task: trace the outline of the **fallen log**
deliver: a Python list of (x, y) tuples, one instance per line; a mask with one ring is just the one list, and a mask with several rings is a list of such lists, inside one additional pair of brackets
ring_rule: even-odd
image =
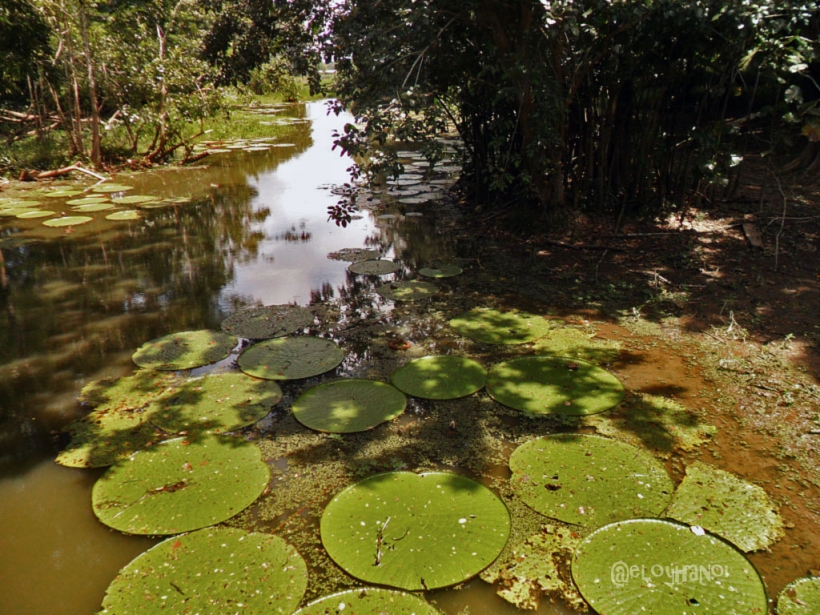
[(45, 171), (35, 171), (23, 170), (18, 181), (36, 181), (45, 179), (49, 179), (66, 175), (74, 171), (81, 172), (96, 178), (102, 181), (107, 179), (106, 177), (84, 168), (78, 165), (71, 165), (71, 166)]

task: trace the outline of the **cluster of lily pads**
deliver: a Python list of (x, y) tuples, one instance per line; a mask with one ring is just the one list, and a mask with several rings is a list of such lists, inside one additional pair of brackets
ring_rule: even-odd
[(295, 147), (295, 143), (280, 142), (277, 137), (257, 137), (246, 139), (230, 139), (215, 141), (205, 141), (193, 147), (193, 151), (197, 153), (220, 154), (240, 151), (249, 152), (267, 152), (277, 148), (291, 148)]
[[(509, 458), (511, 492), (543, 518), (545, 531), (510, 549), (511, 515), (502, 499), (482, 483), (451, 472), (389, 472), (372, 475), (337, 492), (322, 512), (320, 532), (325, 551), (344, 571), (368, 586), (323, 597), (295, 612), (301, 615), (350, 612), (439, 613), (413, 592), (451, 586), (476, 576), (499, 582), (501, 595), (522, 606), (535, 608), (525, 597), (556, 585), (545, 577), (545, 566), (559, 576), (557, 555), (567, 556), (574, 590), (601, 615), (690, 612), (765, 613), (768, 607), (764, 583), (743, 553), (764, 549), (783, 535), (783, 522), (764, 490), (734, 475), (702, 463), (691, 464), (677, 489), (659, 460), (645, 450), (615, 438), (572, 431), (531, 439), (518, 446)], [(315, 325), (315, 314), (293, 305), (246, 308), (223, 320), (220, 331), (187, 331), (148, 341), (132, 355), (140, 369), (133, 376), (87, 385), (80, 398), (95, 410), (69, 427), (72, 440), (57, 461), (72, 466), (111, 466), (93, 487), (93, 511), (105, 525), (126, 533), (171, 536), (127, 565), (107, 589), (102, 613), (173, 612), (223, 612), (240, 602), (247, 613), (293, 613), (302, 600), (308, 583), (307, 566), (295, 548), (277, 536), (217, 526), (253, 504), (268, 488), (272, 474), (257, 445), (230, 434), (263, 418), (283, 398), (278, 382), (305, 379), (328, 373), (343, 362), (346, 353), (332, 340), (303, 332)], [(470, 357), (439, 355), (412, 359), (391, 373), (390, 383), (353, 377), (324, 382), (307, 389), (292, 402), (292, 416), (309, 430), (342, 435), (369, 430), (404, 413), (408, 396), (431, 400), (453, 400), (485, 390), (491, 398), (531, 419), (556, 416), (582, 420), (616, 408), (625, 394), (620, 381), (596, 363), (613, 358), (612, 347), (577, 343), (582, 335), (534, 313), (478, 307), (448, 320), (453, 331), (483, 345), (532, 345), (533, 352), (486, 367)], [(800, 580), (780, 596), (778, 609), (785, 614), (817, 612), (818, 589), (815, 580)], [(352, 272), (374, 276), (392, 272), (397, 265), (365, 251), (347, 250), (329, 256), (352, 261)], [(435, 286), (420, 293), (405, 281), (379, 286), (380, 295), (399, 301), (430, 296)], [(226, 360), (239, 345), (239, 338), (247, 340), (231, 369), (187, 379), (180, 372)], [(445, 266), (418, 271), (432, 279), (460, 274), (458, 267)]]

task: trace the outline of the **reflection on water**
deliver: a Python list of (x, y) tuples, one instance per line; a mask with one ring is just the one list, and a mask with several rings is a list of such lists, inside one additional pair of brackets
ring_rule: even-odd
[(347, 181), (348, 161), (331, 150), (332, 132), (350, 118), (327, 116), (323, 104), (290, 107), (288, 114), (311, 121), (292, 124), (286, 147), (274, 147), (266, 151), (214, 154), (200, 167), (118, 175), (117, 182), (134, 186), (134, 193), (171, 197), (192, 196), (191, 203), (143, 211), (141, 221), (109, 223), (101, 212), (94, 222), (68, 230), (43, 227), (37, 220), (0, 219), (0, 580), (0, 613), (7, 615), (75, 615), (97, 611), (105, 588), (119, 569), (152, 541), (111, 532), (92, 517), (89, 492), (98, 473), (57, 467), (52, 462), (64, 441), (58, 431), (84, 411), (74, 401), (81, 387), (93, 380), (132, 372), (131, 353), (143, 342), (170, 332), (206, 328), (217, 329), (225, 315), (242, 306), (294, 302), (302, 305), (333, 299), (345, 314), (368, 317), (378, 312), (373, 300), (360, 298), (364, 283), (347, 272), (348, 263), (327, 259), (327, 253), (349, 247), (370, 247), (410, 264), (448, 258), (444, 236), (433, 231), (434, 219), (414, 218), (405, 225), (384, 223), (364, 214), (343, 229), (327, 219), (327, 209), (336, 199), (328, 187)]

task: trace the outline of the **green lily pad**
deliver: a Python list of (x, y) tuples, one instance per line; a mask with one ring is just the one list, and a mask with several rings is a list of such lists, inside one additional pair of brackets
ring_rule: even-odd
[(158, 197), (149, 195), (131, 195), (117, 198), (113, 198), (112, 201), (117, 204), (138, 204), (152, 202), (159, 200)]
[(307, 309), (294, 305), (271, 305), (273, 306), (254, 307), (238, 311), (222, 321), (221, 326), (223, 332), (240, 337), (251, 339), (266, 339), (286, 336), (312, 324), (314, 320), (313, 314)]
[(139, 212), (135, 210), (125, 210), (121, 211), (118, 211), (110, 214), (105, 217), (107, 220), (118, 221), (136, 220), (140, 218)]
[(33, 211), (28, 211), (15, 215), (19, 219), (33, 219), (47, 217), (54, 215), (56, 212), (48, 210), (35, 210)]
[(133, 362), (142, 367), (161, 370), (185, 370), (214, 363), (227, 357), (238, 342), (235, 337), (221, 333), (208, 330), (199, 330), (174, 333), (144, 343), (132, 356)]
[(369, 430), (384, 422), (391, 420), (403, 413), (406, 406), (406, 398), (398, 389), (386, 383), (362, 379), (346, 379), (323, 384), (310, 388), (297, 398), (292, 407), (294, 417), (308, 428), (323, 432), (336, 433), (351, 433)]
[(85, 216), (68, 216), (66, 217), (56, 218), (45, 221), (43, 225), (51, 227), (60, 227), (75, 226), (91, 222), (94, 218)]
[(66, 202), (67, 205), (76, 206), (92, 204), (106, 202), (108, 201), (108, 197), (100, 195), (96, 196), (92, 196), (75, 199), (70, 200)]
[(416, 595), (399, 591), (373, 587), (366, 587), (353, 589), (326, 596), (314, 601), (297, 611), (294, 615), (361, 615), (376, 614), (403, 615), (442, 615), (440, 611), (428, 603), (422, 598)]
[(377, 259), (380, 255), (380, 251), (360, 248), (346, 248), (341, 250), (329, 253), (326, 257), (333, 260), (355, 262)]
[(784, 536), (784, 523), (774, 504), (764, 489), (733, 474), (696, 461), (686, 469), (686, 475), (674, 494), (665, 516), (692, 525), (700, 526), (722, 537), (746, 552), (765, 549)]
[(29, 207), (13, 207), (9, 208), (0, 209), (0, 217), (16, 217), (21, 214), (28, 213), (34, 211)]
[(377, 259), (375, 260), (368, 260), (358, 261), (349, 266), (348, 270), (356, 274), (369, 275), (383, 275), (398, 272), (402, 267), (395, 262), (383, 259)]
[(579, 546), (572, 564), (572, 576), (581, 593), (594, 610), (601, 615), (634, 615), (639, 612), (655, 615), (679, 615), (683, 613), (709, 613), (728, 615), (764, 614), (768, 612), (767, 598), (763, 583), (753, 565), (735, 548), (718, 538), (695, 528), (657, 519), (634, 519), (605, 526), (590, 534)]
[(413, 360), (393, 372), (391, 376), (391, 381), (395, 387), (414, 397), (439, 400), (452, 399), (468, 396), (483, 388), (487, 377), (487, 372), (481, 364), (471, 359), (449, 355), (443, 356), (429, 356)]
[[(178, 382), (178, 378), (175, 374), (162, 373), (151, 370), (138, 370), (132, 375), (119, 378), (107, 378), (89, 383), (83, 387), (77, 400), (82, 404), (90, 406), (98, 411), (129, 409), (139, 409), (144, 407), (167, 390), (168, 387)], [(70, 426), (66, 429), (71, 432)]]
[(490, 308), (475, 308), (451, 320), (449, 324), (458, 333), (479, 342), (489, 344), (521, 344), (529, 342), (546, 335), (552, 327), (550, 321), (540, 316), (516, 310), (503, 311)]
[(394, 472), (374, 476), (355, 484), (336, 495), (326, 508), (321, 518), (321, 539), (330, 557), (351, 575), (366, 582), (412, 590), (432, 589), (452, 585), (468, 579), (489, 565), (503, 549), (510, 533), (510, 517), (505, 505), (493, 492), (476, 482), (454, 474)]
[(664, 467), (651, 455), (635, 447), (599, 436), (576, 434), (556, 434), (526, 442), (514, 451), (509, 461), (512, 472), (511, 486), (527, 505), (540, 514), (572, 524), (596, 527), (615, 521), (637, 517), (658, 515), (668, 506), (674, 486)]
[(437, 292), (437, 287), (432, 284), (419, 281), (412, 280), (408, 281), (389, 283), (380, 286), (376, 289), (379, 294), (385, 298), (395, 301), (415, 301), (427, 298), (433, 295)]
[(76, 190), (67, 189), (63, 190), (57, 190), (49, 192), (43, 193), (42, 197), (49, 198), (62, 198), (71, 197), (79, 195), (84, 192), (80, 190)]
[(252, 376), (274, 380), (285, 380), (306, 378), (318, 375), (331, 370), (338, 366), (344, 358), (344, 352), (331, 340), (309, 336), (294, 336), (263, 341), (246, 349), (238, 358), (238, 366), (246, 373)]
[(235, 430), (253, 424), (268, 414), (273, 406), (282, 399), (282, 391), (274, 381), (253, 379), (240, 371), (206, 375), (200, 378), (189, 380), (173, 388), (151, 403), (147, 410), (151, 422), (170, 433), (181, 431), (219, 433)]
[(306, 564), (295, 548), (278, 536), (260, 533), (251, 533), (235, 528), (208, 528), (163, 541), (134, 559), (122, 569), (106, 590), (101, 615), (142, 615), (180, 613), (219, 615), (235, 612), (239, 605), (244, 615), (290, 615), (299, 603), (306, 590), (308, 576)]
[(98, 202), (72, 207), (73, 211), (82, 212), (95, 212), (109, 210), (114, 208), (116, 206), (114, 204), (105, 202)]
[(778, 615), (815, 615), (820, 612), (820, 577), (813, 577), (811, 578), (801, 578), (791, 583), (782, 590), (777, 599), (777, 609), (776, 611)]
[(101, 184), (103, 185), (96, 186), (90, 191), (94, 193), (111, 194), (109, 193), (124, 192), (133, 189), (133, 187), (128, 185), (116, 184)]
[(101, 522), (115, 529), (132, 534), (159, 535), (180, 533), (216, 524), (236, 515), (255, 501), (268, 486), (270, 471), (258, 447), (242, 440), (208, 435), (189, 440), (182, 438), (167, 441), (139, 452), (111, 467), (95, 484), (92, 491), (93, 510)]
[(619, 403), (624, 395), (623, 386), (617, 378), (603, 369), (585, 361), (550, 357), (524, 357), (497, 364), (490, 369), (486, 385), (490, 396), (504, 405), (521, 411), (530, 416), (565, 415), (578, 416), (598, 413), (610, 409)]
[(419, 275), (426, 277), (437, 278), (445, 278), (459, 275), (464, 271), (460, 267), (453, 265), (442, 265), (441, 267), (435, 268), (422, 268), (418, 270)]
[(598, 364), (609, 363), (617, 359), (621, 349), (620, 342), (595, 338), (593, 334), (589, 334), (570, 327), (560, 327), (551, 330), (543, 337), (534, 342), (534, 352), (538, 354), (582, 359)]

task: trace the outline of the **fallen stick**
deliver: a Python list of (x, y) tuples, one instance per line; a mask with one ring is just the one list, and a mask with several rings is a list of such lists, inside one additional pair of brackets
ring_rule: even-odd
[(20, 177), (20, 181), (29, 181), (47, 179), (63, 176), (75, 171), (81, 172), (103, 181), (107, 179), (106, 177), (84, 168), (77, 165), (72, 165), (70, 166), (41, 172), (33, 171), (23, 171)]

